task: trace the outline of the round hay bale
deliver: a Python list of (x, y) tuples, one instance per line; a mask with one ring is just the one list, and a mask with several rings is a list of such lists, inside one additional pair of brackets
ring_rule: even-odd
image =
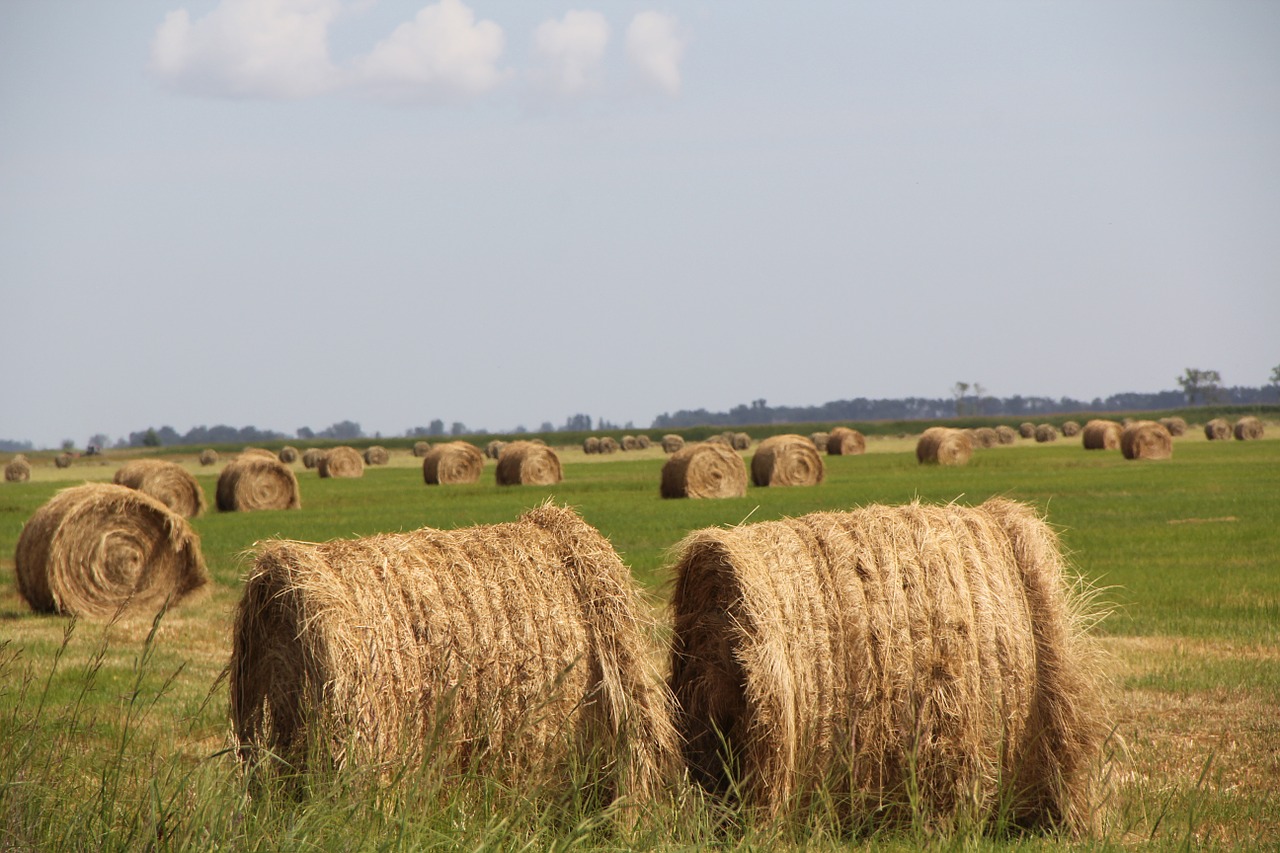
[(203, 490), (194, 476), (181, 466), (170, 461), (154, 459), (140, 459), (126, 463), (115, 472), (112, 483), (138, 490), (161, 502), (172, 511), (186, 518), (193, 518), (203, 514), (207, 502)]
[(431, 448), (431, 444), (428, 441), (420, 440), (414, 442), (412, 449), (413, 455), (418, 458), (424, 458)]
[(826, 448), (828, 455), (860, 455), (865, 453), (865, 437), (861, 432), (847, 427), (839, 426), (830, 431)]
[(478, 481), (483, 470), (485, 457), (478, 448), (465, 441), (454, 441), (436, 444), (423, 459), (423, 477), (426, 484), (437, 485), (473, 483)]
[(814, 486), (824, 481), (825, 471), (821, 456), (810, 440), (802, 436), (793, 434), (781, 434), (765, 438), (760, 443), (751, 461), (751, 478), (755, 486)]
[(641, 434), (636, 436), (636, 441), (638, 445), (638, 449), (644, 450), (652, 447), (653, 443), (651, 439), (648, 435)]
[(122, 612), (150, 615), (195, 593), (209, 581), (198, 538), (185, 519), (145, 493), (116, 484), (88, 483), (61, 491), (32, 515), (21, 532), (15, 552), (15, 568), (19, 592), (34, 611), (106, 620)]
[(1172, 436), (1162, 425), (1153, 421), (1135, 421), (1122, 429), (1120, 445), (1123, 456), (1127, 459), (1148, 459), (1157, 460), (1170, 458), (1172, 454)]
[(662, 468), (660, 493), (663, 498), (728, 498), (745, 496), (747, 483), (746, 466), (741, 456), (725, 443), (708, 440), (703, 442), (688, 445), (670, 456)]
[(264, 448), (250, 447), (245, 447), (238, 456), (244, 457), (247, 456), (256, 456), (278, 460), (277, 454)]
[(1036, 430), (1036, 425), (1030, 422), (1022, 422), (1018, 428), (1018, 432), (1021, 438), (1034, 438)]
[(752, 439), (746, 432), (735, 432), (731, 438), (731, 445), (734, 450), (742, 451), (750, 449)]
[(999, 443), (999, 437), (995, 429), (988, 427), (981, 427), (973, 429), (967, 431), (973, 446), (986, 449), (994, 447)]
[(968, 434), (963, 430), (944, 427), (932, 427), (925, 430), (917, 442), (916, 453), (919, 464), (935, 464), (947, 466), (959, 466), (967, 464), (972, 454), (973, 446)]
[(1232, 435), (1232, 426), (1225, 418), (1214, 418), (1206, 423), (1204, 429), (1207, 440), (1222, 440), (1229, 439)]
[(1018, 826), (1078, 825), (1092, 811), (1090, 774), (1107, 731), (1098, 648), (1081, 627), (1086, 619), (1053, 531), (1029, 507), (994, 498), (981, 506), (871, 506), (850, 513), (818, 513), (793, 519), (695, 531), (677, 546), (669, 681), (677, 703), (676, 719), (691, 777), (715, 795), (775, 817), (834, 800), (850, 810), (854, 823), (922, 818), (929, 827), (972, 826), (1000, 814)]
[(443, 531), (430, 529), (321, 543), (274, 541), (261, 544), (235, 615), (229, 684), (232, 725), (241, 758), (290, 775), (315, 755), (329, 756), (336, 765), (382, 768), (388, 776), (428, 760), (443, 772), (482, 776), (537, 790), (545, 784), (561, 788), (587, 775), (592, 790), (580, 795), (606, 803), (615, 796), (643, 802), (661, 794), (676, 775), (679, 757), (668, 694), (648, 651), (658, 628), (629, 570), (605, 538), (570, 510), (545, 505), (510, 523)]
[(604, 436), (599, 439), (599, 452), (602, 454), (611, 454), (617, 452), (619, 448), (618, 442), (613, 438), (609, 436)]
[(4, 477), (6, 482), (26, 482), (30, 479), (31, 467), (30, 463), (23, 454), (16, 454), (6, 465), (4, 471)]
[(302, 453), (302, 461), (305, 468), (309, 470), (318, 468), (321, 460), (324, 456), (326, 451), (319, 448), (309, 448)]
[(668, 454), (672, 454), (682, 449), (685, 445), (685, 441), (682, 436), (675, 434), (667, 434), (662, 437), (661, 443), (664, 453)]
[(637, 439), (631, 435), (624, 435), (620, 441), (620, 446), (622, 451), (634, 451), (639, 449), (639, 445)]
[(823, 453), (826, 453), (830, 433), (821, 431), (816, 431), (810, 434), (810, 439), (818, 450)]
[(1081, 430), (1081, 425), (1077, 422), (1073, 420), (1068, 420), (1063, 423), (1061, 427), (1061, 434), (1065, 437), (1073, 437), (1079, 434)]
[(530, 442), (516, 441), (506, 446), (498, 460), (495, 475), (497, 485), (503, 486), (516, 485), (553, 485), (562, 481), (561, 465), (556, 453), (547, 446)]
[(73, 457), (70, 453), (64, 452), (58, 454), (54, 459), (55, 467), (59, 469), (65, 469), (70, 467), (73, 462)]
[(585, 454), (596, 454), (600, 453), (600, 439), (596, 436), (587, 436), (583, 442), (583, 450)]
[(1235, 424), (1233, 433), (1236, 440), (1254, 440), (1261, 439), (1264, 435), (1265, 428), (1262, 421), (1258, 418), (1254, 416), (1243, 416)]
[(299, 453), (297, 449), (291, 446), (283, 446), (277, 454), (279, 461), (285, 464), (291, 464), (297, 462), (299, 458)]
[(1168, 430), (1173, 437), (1180, 437), (1185, 435), (1188, 427), (1186, 420), (1180, 417), (1174, 416), (1159, 419), (1158, 422)]
[(1104, 419), (1094, 419), (1087, 422), (1082, 429), (1082, 442), (1085, 450), (1112, 450), (1119, 449), (1121, 435), (1123, 428), (1118, 422)]
[(732, 449), (732, 433), (721, 433), (709, 437), (702, 443), (718, 444)]
[(995, 428), (998, 444), (1003, 445), (1010, 445), (1015, 444), (1018, 437), (1018, 432), (1010, 426), (1004, 425), (999, 425)]
[(363, 453), (364, 463), (371, 466), (376, 465), (386, 465), (389, 461), (389, 453), (385, 447), (375, 445), (365, 449)]
[(248, 456), (240, 455), (231, 461), (220, 474), (215, 495), (215, 503), (218, 511), (251, 511), (301, 508), (300, 497), (297, 480), (292, 470), (275, 458), (252, 455)]
[(1053, 442), (1057, 440), (1059, 433), (1058, 429), (1052, 424), (1045, 423), (1036, 426), (1034, 433), (1034, 438), (1036, 442), (1041, 443)]
[(499, 440), (490, 440), (487, 444), (483, 455), (488, 458), (496, 459), (500, 458), (503, 449), (507, 446), (507, 442)]
[(218, 462), (219, 456), (218, 452), (212, 449), (205, 449), (200, 453), (199, 460), (200, 465), (207, 467), (215, 464)]
[(317, 466), (318, 475), (322, 478), (362, 478), (364, 471), (364, 462), (360, 453), (350, 446), (340, 446), (329, 449), (321, 458)]

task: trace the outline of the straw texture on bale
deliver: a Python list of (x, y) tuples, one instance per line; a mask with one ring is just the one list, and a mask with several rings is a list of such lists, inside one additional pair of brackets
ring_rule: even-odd
[(995, 498), (977, 508), (919, 505), (885, 506), (693, 532), (677, 546), (670, 683), (677, 702), (676, 721), (690, 773), (705, 789), (773, 816), (807, 808), (816, 792), (846, 803), (853, 819), (900, 821), (916, 802), (928, 826), (945, 829), (955, 821), (990, 818), (1001, 810), (1021, 826), (1079, 824), (1091, 811), (1091, 771), (1106, 731), (1097, 646), (1083, 628), (1085, 616), (1052, 530), (1026, 506)]
[(202, 514), (206, 506), (206, 499), (202, 488), (194, 476), (180, 465), (166, 460), (150, 459), (140, 459), (126, 463), (114, 473), (112, 482), (145, 493), (164, 504), (172, 511), (186, 518), (193, 518)]
[(507, 442), (499, 440), (492, 440), (487, 443), (483, 456), (497, 460), (496, 459), (500, 458), (503, 449), (507, 446)]
[(15, 567), (19, 591), (33, 610), (96, 619), (112, 618), (119, 612), (151, 614), (196, 592), (209, 581), (198, 538), (184, 518), (141, 491), (115, 484), (88, 483), (61, 491), (31, 516), (20, 534), (15, 553)]
[(360, 453), (350, 446), (339, 446), (327, 450), (319, 460), (317, 467), (319, 478), (362, 478), (364, 471), (364, 461)]
[(583, 441), (583, 452), (586, 454), (598, 454), (600, 451), (600, 441), (598, 436), (588, 436)]
[(661, 443), (664, 453), (668, 454), (672, 454), (682, 449), (685, 445), (685, 441), (683, 437), (677, 434), (666, 434), (661, 438)]
[(827, 455), (860, 455), (865, 453), (865, 436), (859, 431), (847, 427), (839, 426), (830, 431), (826, 447)]
[(624, 435), (620, 441), (620, 447), (622, 451), (634, 451), (640, 449), (639, 444), (635, 436), (629, 435)]
[(63, 469), (69, 468), (72, 464), (73, 460), (72, 454), (64, 452), (57, 455), (54, 460), (56, 468)]
[(732, 435), (730, 440), (732, 448), (740, 451), (750, 449), (752, 439), (746, 432), (737, 432)]
[(1223, 418), (1214, 418), (1206, 423), (1204, 429), (1207, 440), (1224, 440), (1230, 438), (1232, 434), (1232, 427), (1229, 421)]
[(602, 454), (611, 454), (616, 452), (620, 449), (617, 440), (609, 436), (604, 436), (599, 439), (599, 452)]
[(672, 777), (679, 759), (668, 693), (646, 651), (656, 627), (627, 568), (607, 541), (572, 511), (545, 505), (523, 515), (517, 522), (444, 531), (429, 529), (317, 544), (276, 540), (260, 547), (236, 613), (230, 671), (231, 716), (241, 758), (253, 763), (277, 757), (296, 766), (317, 753), (337, 764), (384, 768), (388, 776), (424, 760), (448, 772), (471, 772), (517, 784), (565, 784), (570, 766), (584, 762), (599, 793), (643, 800), (658, 793)]
[(816, 448), (825, 454), (827, 451), (827, 446), (829, 438), (829, 432), (814, 431), (810, 437)]
[(1061, 434), (1065, 437), (1073, 437), (1079, 434), (1081, 430), (1081, 427), (1079, 423), (1073, 420), (1068, 420), (1063, 423), (1061, 427)]
[(302, 460), (304, 467), (310, 470), (318, 467), (321, 459), (324, 457), (325, 451), (319, 448), (307, 448), (302, 455)]
[(1144, 421), (1138, 420), (1124, 427), (1120, 444), (1123, 456), (1127, 459), (1149, 459), (1154, 460), (1167, 459), (1172, 456), (1172, 437), (1166, 428), (1154, 421)]
[(1034, 438), (1036, 431), (1036, 425), (1030, 422), (1024, 422), (1019, 425), (1018, 430), (1020, 437), (1025, 438)]
[(364, 462), (368, 465), (386, 465), (389, 461), (389, 453), (385, 447), (374, 445), (365, 449), (363, 455)]
[(1041, 443), (1053, 442), (1057, 440), (1059, 433), (1058, 429), (1051, 424), (1046, 423), (1036, 426), (1034, 433), (1034, 438), (1036, 442)]
[(991, 448), (995, 446), (999, 443), (999, 437), (995, 429), (988, 427), (982, 427), (966, 430), (974, 447), (984, 448)]
[(509, 444), (504, 448), (496, 466), (495, 478), (498, 485), (552, 485), (562, 481), (561, 464), (556, 453), (547, 446), (531, 442), (517, 441)]
[(484, 463), (484, 456), (478, 448), (464, 441), (452, 441), (435, 445), (423, 459), (423, 474), (425, 483), (432, 485), (441, 485), (471, 483), (477, 482), (482, 474)]
[(216, 464), (219, 458), (219, 454), (214, 449), (204, 449), (199, 456), (199, 463), (203, 466), (210, 466)]
[(296, 478), (292, 470), (274, 457), (250, 456), (240, 455), (227, 464), (219, 476), (215, 497), (215, 503), (219, 511), (251, 511), (301, 508), (300, 495)]
[(1254, 416), (1244, 416), (1237, 421), (1234, 427), (1234, 437), (1238, 440), (1254, 440), (1261, 439), (1264, 435), (1264, 426), (1261, 420)]
[(13, 457), (6, 465), (4, 471), (4, 477), (6, 482), (26, 482), (30, 479), (31, 466), (25, 455), (19, 454)]
[(752, 482), (757, 486), (812, 486), (821, 483), (826, 475), (821, 456), (810, 440), (802, 436), (793, 434), (781, 434), (768, 437), (761, 441), (752, 459), (751, 466)]
[(1185, 435), (1188, 426), (1186, 420), (1180, 417), (1174, 416), (1159, 419), (1159, 423), (1167, 429), (1173, 437), (1180, 437)]
[(636, 441), (639, 449), (643, 450), (648, 449), (654, 445), (651, 439), (648, 435), (641, 434), (636, 436)]
[(414, 442), (412, 450), (414, 456), (420, 458), (425, 457), (431, 448), (431, 444), (426, 441), (420, 440)]
[(289, 446), (283, 446), (277, 454), (277, 458), (284, 464), (291, 464), (297, 462), (299, 458), (299, 452), (295, 447)]
[(1120, 448), (1120, 439), (1123, 428), (1118, 422), (1104, 419), (1094, 419), (1087, 422), (1082, 431), (1082, 443), (1085, 450), (1114, 450)]
[(746, 495), (747, 477), (746, 466), (741, 456), (725, 443), (709, 441), (689, 444), (669, 457), (661, 472), (660, 494), (664, 498), (721, 498), (742, 497)]
[(1018, 437), (1017, 431), (1011, 427), (1006, 425), (998, 425), (995, 429), (997, 436), (998, 443), (1001, 445), (1011, 445), (1015, 443)]
[(973, 446), (968, 434), (963, 430), (944, 427), (932, 427), (925, 430), (917, 442), (916, 451), (918, 462), (922, 464), (936, 464), (946, 466), (958, 466), (967, 464), (972, 454)]

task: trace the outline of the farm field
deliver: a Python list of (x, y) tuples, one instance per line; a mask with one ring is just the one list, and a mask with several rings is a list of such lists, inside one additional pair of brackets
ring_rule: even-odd
[(167, 847), (406, 849), (475, 847), (587, 849), (795, 846), (838, 848), (849, 841), (819, 827), (722, 826), (712, 807), (687, 799), (657, 806), (641, 836), (622, 839), (585, 805), (525, 806), (517, 791), (484, 791), (478, 798), (362, 796), (321, 784), (303, 798), (268, 792), (249, 798), (230, 751), (226, 667), (230, 652), (231, 617), (255, 542), (274, 537), (316, 541), (423, 527), (449, 528), (506, 522), (547, 500), (574, 508), (613, 544), (660, 612), (668, 592), (670, 548), (696, 528), (917, 500), (975, 505), (995, 495), (1033, 504), (1058, 529), (1072, 565), (1097, 592), (1103, 613), (1096, 629), (1108, 654), (1115, 732), (1108, 745), (1112, 796), (1086, 838), (934, 838), (921, 828), (897, 828), (863, 840), (889, 849), (969, 843), (989, 846), (1270, 849), (1280, 844), (1280, 435), (1273, 423), (1262, 441), (1208, 441), (1196, 433), (1177, 439), (1170, 461), (1126, 461), (1118, 451), (1083, 451), (1078, 438), (976, 450), (966, 467), (918, 466), (912, 437), (869, 437), (865, 456), (824, 457), (827, 480), (816, 487), (749, 488), (745, 498), (700, 501), (660, 499), (661, 448), (589, 457), (577, 446), (558, 448), (565, 481), (552, 487), (496, 487), (491, 459), (476, 485), (425, 486), (419, 459), (398, 447), (387, 466), (368, 467), (360, 480), (323, 479), (297, 463), (301, 510), (222, 514), (212, 509), (218, 466), (200, 467), (197, 447), (160, 455), (187, 466), (201, 484), (212, 508), (194, 522), (213, 581), (210, 593), (153, 621), (132, 619), (111, 625), (33, 614), (16, 592), (12, 556), (23, 522), (61, 488), (89, 479), (109, 481), (125, 452), (59, 469), (39, 457), (28, 483), (0, 483), (0, 775), (0, 848), (135, 849), (151, 843)]

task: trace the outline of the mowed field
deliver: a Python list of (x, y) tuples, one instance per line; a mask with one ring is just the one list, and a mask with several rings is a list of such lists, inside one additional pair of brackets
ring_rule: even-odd
[(83, 459), (63, 470), (36, 454), (31, 481), (0, 486), (0, 848), (138, 849), (142, 847), (333, 848), (691, 848), (711, 841), (729, 848), (791, 843), (822, 848), (843, 843), (818, 831), (717, 824), (705, 809), (686, 802), (669, 806), (640, 837), (619, 838), (588, 813), (520, 815), (486, 802), (407, 806), (395, 797), (344, 799), (342, 790), (317, 789), (309, 796), (247, 795), (229, 747), (227, 668), (232, 615), (256, 542), (273, 537), (317, 541), (426, 527), (447, 528), (506, 522), (547, 500), (574, 508), (612, 543), (661, 613), (667, 598), (671, 549), (691, 529), (917, 500), (975, 505), (996, 495), (1034, 504), (1059, 531), (1072, 565), (1092, 587), (1104, 612), (1095, 630), (1108, 653), (1114, 734), (1108, 745), (1111, 798), (1092, 837), (936, 839), (905, 827), (862, 840), (892, 848), (965, 842), (995, 846), (1280, 848), (1280, 424), (1269, 423), (1264, 440), (1208, 442), (1196, 429), (1175, 440), (1172, 460), (1127, 462), (1118, 451), (1084, 451), (1078, 437), (976, 450), (967, 467), (917, 465), (913, 437), (869, 437), (865, 456), (825, 457), (827, 481), (815, 487), (749, 488), (746, 498), (702, 501), (660, 499), (661, 448), (589, 457), (577, 446), (558, 448), (565, 480), (555, 487), (497, 487), (491, 459), (476, 485), (426, 486), (419, 459), (397, 446), (387, 466), (368, 467), (360, 480), (323, 479), (297, 463), (301, 510), (222, 514), (212, 509), (219, 465), (202, 468), (195, 448), (155, 454), (184, 464), (198, 478), (212, 507), (194, 522), (213, 581), (210, 593), (153, 621), (131, 619), (110, 625), (31, 613), (16, 591), (12, 556), (24, 521), (60, 488), (87, 480), (108, 480), (128, 453)]

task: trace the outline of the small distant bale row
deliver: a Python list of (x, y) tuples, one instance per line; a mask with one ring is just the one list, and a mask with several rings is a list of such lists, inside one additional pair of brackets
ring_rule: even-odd
[(925, 430), (917, 442), (916, 451), (918, 464), (935, 464), (945, 466), (959, 466), (967, 464), (972, 455), (973, 444), (966, 430), (944, 427), (932, 427)]
[(423, 460), (423, 472), (424, 482), (429, 485), (444, 485), (474, 483), (479, 480), (484, 466), (484, 456), (478, 448), (464, 441), (453, 441), (437, 444), (429, 450)]
[(802, 436), (793, 434), (782, 434), (769, 437), (761, 441), (752, 459), (751, 466), (751, 477), (753, 484), (760, 487), (781, 486), (812, 486), (823, 482), (825, 475), (824, 465), (820, 454), (810, 440)]
[(16, 454), (6, 465), (4, 471), (4, 477), (6, 482), (26, 482), (30, 479), (31, 467), (29, 460), (22, 454)]
[(115, 472), (112, 483), (140, 491), (159, 501), (172, 511), (186, 518), (193, 518), (202, 514), (206, 506), (205, 494), (196, 478), (182, 466), (170, 461), (154, 459), (138, 459), (126, 463)]
[(860, 431), (847, 427), (839, 426), (830, 431), (827, 438), (826, 451), (828, 455), (860, 455), (865, 453), (865, 437)]
[(620, 449), (624, 451), (635, 451), (647, 449), (651, 447), (653, 443), (651, 439), (646, 435), (627, 435), (623, 436), (620, 442)]
[(589, 454), (611, 454), (617, 452), (621, 447), (618, 441), (608, 436), (599, 437), (595, 436), (589, 436), (584, 439), (583, 446), (584, 453)]
[(293, 471), (273, 455), (247, 454), (242, 453), (230, 461), (219, 476), (215, 496), (215, 503), (218, 511), (253, 511), (287, 509), (298, 509), (301, 505), (298, 484)]

